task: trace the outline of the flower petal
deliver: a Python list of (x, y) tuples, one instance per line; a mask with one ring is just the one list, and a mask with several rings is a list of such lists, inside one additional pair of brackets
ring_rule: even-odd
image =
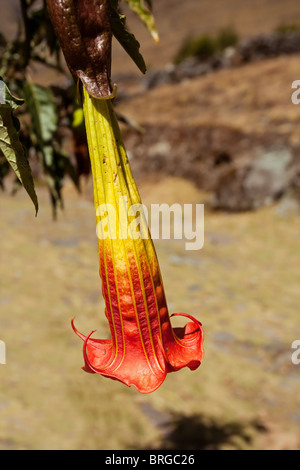
[[(142, 203), (133, 178), (112, 105), (110, 101), (96, 100), (84, 89), (84, 111), (92, 168), (97, 226), (101, 228), (98, 240), (100, 267), (99, 271), (102, 282), (102, 291), (106, 306), (105, 313), (110, 327), (111, 339), (107, 340), (92, 339), (93, 331), (87, 336), (80, 333), (72, 326), (77, 335), (83, 340), (84, 370), (95, 373), (120, 381), (128, 386), (134, 385), (140, 393), (149, 393), (157, 389), (164, 381), (167, 373), (178, 370), (186, 366), (193, 370), (200, 366), (203, 355), (203, 332), (200, 322), (186, 314), (180, 314), (192, 320), (183, 328), (172, 328), (164, 292), (160, 270), (153, 242), (150, 236), (144, 239), (132, 237), (127, 228), (130, 219), (127, 209), (125, 214), (120, 200), (126, 199), (130, 205)], [(108, 205), (113, 208), (114, 214), (109, 216)], [(117, 221), (118, 231), (112, 228)], [(103, 203), (105, 211), (99, 210)], [(106, 225), (101, 226), (103, 219)]]
[(72, 325), (74, 332), (84, 341), (83, 348), (83, 353), (85, 364), (83, 368), (86, 372), (100, 374), (106, 377), (117, 380), (128, 386), (134, 385), (140, 393), (150, 393), (157, 389), (163, 382), (166, 376), (167, 372), (166, 366), (158, 372), (154, 373), (149, 364), (144, 354), (140, 352), (136, 344), (133, 348), (128, 348), (126, 355), (121, 365), (114, 369), (113, 366), (115, 361), (111, 360), (114, 355), (114, 346), (112, 340), (106, 340), (92, 339), (91, 336), (94, 332), (93, 330), (87, 337), (77, 330), (72, 319)]
[(192, 320), (192, 322), (188, 322), (184, 327), (179, 327), (172, 329), (172, 335), (168, 329), (167, 334), (164, 338), (164, 345), (168, 362), (168, 372), (171, 372), (179, 370), (184, 367), (188, 367), (192, 370), (197, 369), (200, 365), (204, 356), (203, 342), (204, 338), (202, 326), (200, 322), (190, 315), (182, 313), (178, 313), (171, 316), (183, 316)]
[(87, 336), (84, 335), (77, 330), (74, 324), (74, 318), (71, 323), (72, 327), (74, 331), (84, 342), (83, 352), (84, 356), (85, 364), (83, 368), (86, 372), (97, 373), (99, 369), (106, 368), (110, 362), (111, 358), (113, 354), (113, 345), (112, 340), (105, 340), (93, 339), (89, 337), (95, 332), (93, 331)]

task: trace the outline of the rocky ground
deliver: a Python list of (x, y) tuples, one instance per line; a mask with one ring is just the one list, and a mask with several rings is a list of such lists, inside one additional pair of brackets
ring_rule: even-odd
[(136, 175), (143, 175), (158, 171), (189, 179), (199, 187), (212, 193), (214, 207), (234, 211), (254, 209), (273, 202), (288, 194), (299, 200), (300, 163), (299, 144), (300, 107), (292, 103), (292, 84), (299, 75), (299, 54), (285, 55), (225, 68), (196, 77), (183, 79), (171, 84), (158, 85), (146, 92), (135, 90), (135, 96), (121, 96), (118, 110), (143, 128), (144, 132), (124, 128), (124, 133)]

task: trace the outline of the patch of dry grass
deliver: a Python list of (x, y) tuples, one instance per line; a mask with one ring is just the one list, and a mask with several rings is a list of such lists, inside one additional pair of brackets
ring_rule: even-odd
[(278, 58), (249, 64), (231, 69), (224, 69), (212, 74), (185, 81), (178, 84), (161, 86), (120, 103), (119, 108), (121, 112), (141, 125), (161, 125), (162, 127), (183, 125), (187, 127), (200, 126), (229, 127), (242, 131), (247, 135), (253, 135), (263, 136), (267, 133), (275, 133), (279, 136), (287, 136), (291, 145), (299, 145), (299, 133), (300, 117), (299, 106), (292, 104), (291, 97), (293, 91), (291, 87), (294, 80), (298, 80), (300, 76), (299, 67), (299, 54), (291, 56)]
[[(149, 69), (162, 67), (173, 60), (178, 50), (187, 36), (198, 36), (204, 34), (213, 35), (225, 27), (232, 26), (237, 30), (238, 35), (242, 39), (255, 35), (274, 31), (279, 25), (299, 23), (300, 19), (300, 8), (298, 0), (257, 0), (253, 1), (227, 0), (215, 0), (212, 7), (211, 0), (203, 0), (195, 2), (195, 0), (187, 0), (183, 2), (178, 0), (153, 1), (154, 13), (160, 37), (160, 42), (155, 44), (141, 22), (129, 11), (125, 9), (130, 27), (141, 44), (141, 50)], [(124, 73), (124, 67), (134, 73), (138, 73), (136, 66), (130, 61), (120, 46), (115, 42), (114, 52), (113, 71), (117, 73)]]
[[(7, 346), (7, 364), (0, 366), (0, 449), (121, 449), (173, 447), (188, 439), (192, 447), (244, 448), (285, 447), (298, 446), (299, 397), (297, 393), (300, 369), (291, 364), (291, 342), (298, 337), (298, 305), (299, 215), (294, 213), (283, 219), (274, 206), (251, 214), (231, 215), (206, 211), (204, 248), (198, 252), (186, 252), (182, 241), (157, 241), (156, 245), (165, 285), (170, 311), (191, 313), (202, 321), (205, 333), (205, 360), (196, 372), (185, 370), (169, 375), (159, 391), (145, 396), (114, 381), (82, 372), (82, 344), (70, 329), (70, 319), (76, 314), (78, 328), (86, 332), (97, 327), (99, 337), (107, 337), (108, 333), (100, 291), (93, 205), (66, 189), (66, 209), (57, 222), (52, 222), (47, 197), (40, 189), (41, 211), (35, 220), (30, 203), (22, 191), (14, 198), (1, 194), (1, 313), (0, 336)], [(185, 181), (169, 178), (155, 184), (139, 184), (144, 202), (206, 202), (206, 197)], [(186, 428), (189, 422), (195, 433), (191, 437)]]

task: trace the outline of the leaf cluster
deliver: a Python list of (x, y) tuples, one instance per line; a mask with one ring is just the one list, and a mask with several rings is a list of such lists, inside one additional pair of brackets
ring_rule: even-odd
[[(126, 23), (126, 16), (121, 13), (120, 6), (120, 0), (110, 0), (111, 14), (111, 19), (112, 33), (135, 63), (142, 73), (146, 73), (146, 65), (142, 56), (139, 50), (140, 45), (133, 34), (128, 29)], [(130, 9), (135, 13), (144, 24), (150, 33), (154, 41), (158, 42), (159, 38), (158, 32), (156, 28), (154, 18), (151, 12), (152, 8), (152, 0), (145, 0), (146, 7), (141, 0), (125, 0)]]
[[(9, 176), (11, 168), (16, 176), (14, 192), (21, 183), (34, 203), (36, 213), (38, 209), (38, 204), (32, 172), (33, 166), (35, 176), (48, 185), (54, 215), (58, 205), (63, 206), (61, 191), (65, 176), (69, 174), (78, 188), (78, 177), (75, 165), (63, 150), (62, 129), (71, 122), (71, 116), (68, 116), (68, 107), (66, 90), (53, 87), (44, 87), (37, 83), (32, 77), (40, 64), (48, 69), (52, 69), (60, 73), (65, 73), (60, 60), (60, 48), (46, 10), (45, 3), (37, 0), (20, 0), (21, 21), (18, 27), (16, 37), (9, 42), (2, 34), (0, 44), (0, 71), (1, 75), (0, 86), (0, 187), (5, 188), (5, 179)], [(21, 96), (22, 100), (15, 97)]]
[[(34, 182), (37, 178), (48, 186), (54, 215), (58, 206), (63, 207), (62, 190), (66, 176), (70, 178), (79, 190), (80, 175), (89, 173), (89, 159), (86, 146), (86, 140), (83, 121), (74, 125), (79, 106), (76, 100), (76, 88), (65, 66), (61, 62), (61, 50), (46, 7), (46, 0), (20, 0), (21, 21), (18, 26), (16, 37), (10, 42), (0, 31), (0, 188), (5, 188), (5, 181), (13, 170), (16, 177), (14, 188), (23, 185), (38, 212), (38, 203)], [(120, 10), (120, 0), (110, 0), (111, 24), (113, 34), (142, 72), (146, 73), (146, 66), (140, 51), (140, 44), (127, 27), (125, 15)], [(154, 22), (151, 0), (123, 0), (138, 16), (148, 29), (154, 40), (158, 41), (158, 34)], [(60, 86), (56, 85), (45, 87), (36, 81), (32, 72), (40, 64), (47, 68), (66, 75), (65, 85)], [(66, 153), (64, 145), (65, 135), (71, 136), (73, 151)]]

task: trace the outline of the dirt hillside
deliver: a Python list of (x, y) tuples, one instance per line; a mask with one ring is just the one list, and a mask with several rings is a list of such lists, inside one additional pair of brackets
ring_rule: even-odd
[[(183, 40), (189, 35), (214, 34), (222, 28), (229, 26), (234, 27), (242, 39), (251, 36), (272, 31), (280, 25), (300, 22), (300, 3), (296, 0), (216, 0), (212, 2), (208, 0), (153, 0), (153, 10), (161, 40), (158, 45), (154, 44), (145, 28), (132, 13), (125, 9), (128, 19), (128, 23), (141, 44), (141, 50), (150, 69), (159, 68), (172, 61)], [(119, 73), (125, 70), (135, 71), (135, 66), (131, 64), (119, 46), (116, 44), (114, 55), (114, 71)]]

